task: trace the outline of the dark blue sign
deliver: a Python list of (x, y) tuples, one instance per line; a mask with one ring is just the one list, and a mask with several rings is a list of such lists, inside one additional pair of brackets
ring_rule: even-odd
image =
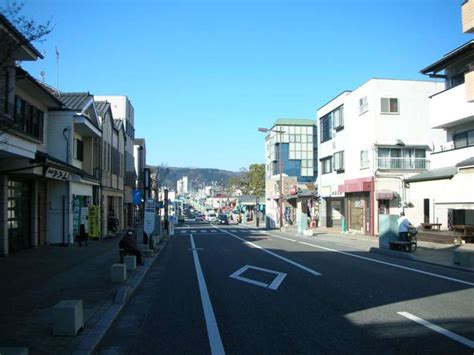
[(135, 205), (140, 205), (142, 203), (142, 199), (141, 190), (137, 189), (133, 189), (135, 190), (132, 190), (132, 204)]

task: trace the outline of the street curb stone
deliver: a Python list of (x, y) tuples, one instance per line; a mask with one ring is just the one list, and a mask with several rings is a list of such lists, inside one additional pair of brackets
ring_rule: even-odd
[(91, 329), (85, 329), (82, 339), (77, 347), (73, 352), (73, 355), (89, 355), (94, 353), (98, 345), (106, 333), (127, 303), (151, 267), (158, 257), (161, 252), (166, 246), (170, 238), (162, 238), (163, 244), (159, 249), (157, 253), (146, 259), (147, 261), (141, 270), (137, 269), (127, 281), (127, 285), (122, 286), (117, 292), (115, 299), (115, 301), (104, 314), (99, 322)]
[(391, 256), (402, 259), (417, 261), (416, 257), (414, 255), (403, 252), (390, 250), (386, 249), (371, 247), (369, 251), (370, 252), (376, 254)]

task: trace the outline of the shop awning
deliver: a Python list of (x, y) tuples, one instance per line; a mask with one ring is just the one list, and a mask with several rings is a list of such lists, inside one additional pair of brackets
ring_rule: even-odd
[(391, 200), (395, 198), (397, 194), (396, 192), (389, 190), (381, 190), (376, 192), (376, 199), (379, 200)]

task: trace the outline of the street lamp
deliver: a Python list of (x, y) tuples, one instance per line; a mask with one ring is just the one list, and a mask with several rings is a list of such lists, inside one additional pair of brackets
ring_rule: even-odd
[(282, 136), (285, 132), (286, 131), (272, 129), (262, 128), (258, 128), (258, 131), (266, 133), (269, 132), (279, 133), (279, 160), (278, 158), (279, 166), (279, 207), (280, 211), (279, 216), (279, 222), (280, 230), (284, 229), (283, 228), (283, 210), (284, 206), (283, 195), (283, 175), (282, 154), (282, 140), (283, 142)]

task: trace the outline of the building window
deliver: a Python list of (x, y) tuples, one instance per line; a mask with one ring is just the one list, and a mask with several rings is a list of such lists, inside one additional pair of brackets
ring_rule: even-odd
[(321, 143), (322, 143), (331, 139), (332, 137), (332, 113), (329, 113), (321, 118), (320, 121), (320, 139)]
[(378, 148), (378, 169), (427, 169), (428, 167), (426, 157), (426, 153), (425, 149), (405, 148)]
[(4, 91), (5, 89), (4, 98), (4, 113), (7, 114), (9, 113), (10, 109), (9, 104), (10, 84), (10, 74), (8, 70), (9, 69), (5, 69), (5, 84)]
[(381, 113), (386, 114), (398, 114), (399, 112), (399, 108), (398, 99), (396, 98), (381, 98)]
[(332, 172), (332, 157), (329, 157), (321, 159), (322, 174), (327, 174)]
[(76, 139), (74, 139), (74, 158), (80, 161), (83, 161), (83, 144), (82, 140)]
[(18, 96), (15, 96), (15, 106), (14, 110), (15, 114), (16, 130), (21, 133), (31, 137), (43, 141), (43, 129), (44, 113)]
[(340, 172), (344, 170), (344, 151), (342, 151), (334, 153), (333, 158), (334, 163), (333, 164), (333, 169), (336, 171)]
[(367, 96), (365, 96), (359, 99), (359, 114), (362, 114), (368, 111), (368, 105)]
[(453, 137), (454, 147), (457, 148), (463, 148), (469, 146), (473, 146), (474, 144), (474, 130), (469, 130), (471, 131), (467, 131), (456, 134)]
[(360, 152), (360, 169), (370, 168), (369, 167), (369, 157), (368, 150), (363, 150), (361, 151)]
[(451, 79), (451, 88), (455, 87), (459, 85), (464, 84), (465, 80), (465, 77), (464, 73), (459, 73), (457, 74), (452, 76)]
[(334, 129), (338, 130), (343, 129), (344, 125), (344, 108), (345, 107), (341, 106), (332, 112), (333, 116)]

